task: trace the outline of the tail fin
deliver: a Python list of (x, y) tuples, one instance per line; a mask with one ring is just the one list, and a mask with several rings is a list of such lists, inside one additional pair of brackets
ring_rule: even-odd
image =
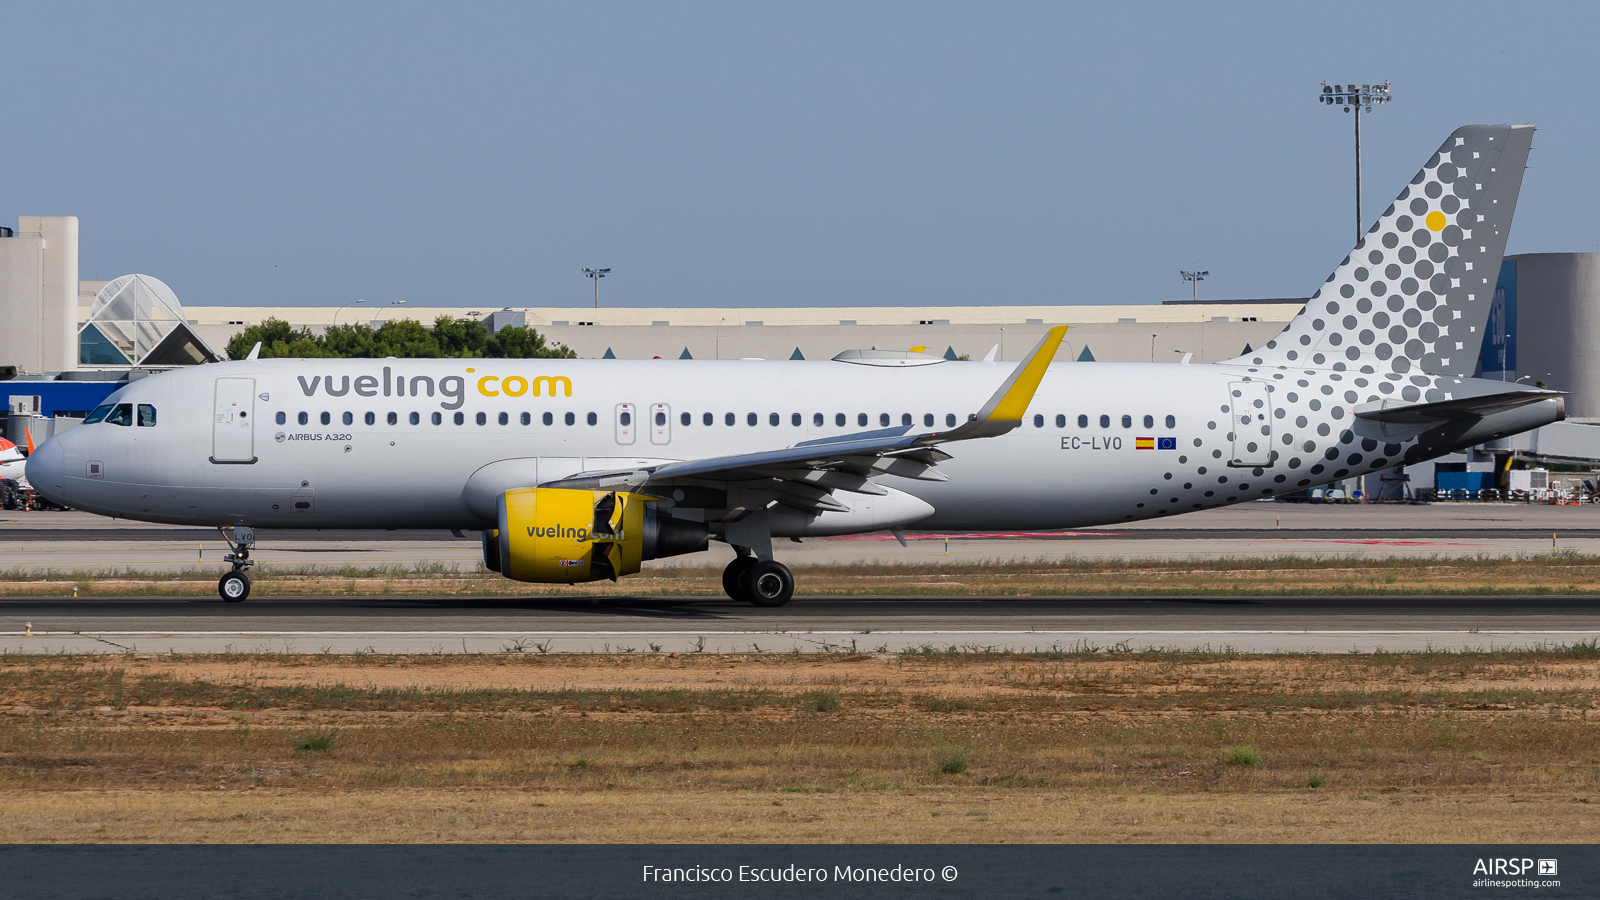
[(35, 450), (35, 445), (31, 435), (31, 427), (24, 427), (26, 444), (29, 456), (33, 454)]
[(1405, 373), (1415, 369), (1438, 375), (1473, 374), (1534, 132), (1533, 126), (1477, 126), (1462, 126), (1451, 135), (1282, 333), (1258, 350), (1229, 363), (1360, 370), (1369, 373)]

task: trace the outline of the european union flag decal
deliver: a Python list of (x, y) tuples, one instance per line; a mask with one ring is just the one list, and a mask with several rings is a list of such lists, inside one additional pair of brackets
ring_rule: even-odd
[(1159, 437), (1157, 440), (1157, 450), (1177, 450), (1177, 437)]

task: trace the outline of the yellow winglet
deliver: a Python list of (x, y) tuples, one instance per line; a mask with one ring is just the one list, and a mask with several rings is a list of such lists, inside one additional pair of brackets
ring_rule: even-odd
[(993, 422), (1017, 422), (1021, 421), (1046, 371), (1068, 330), (1068, 326), (1056, 326), (1051, 328), (979, 413), (978, 420)]

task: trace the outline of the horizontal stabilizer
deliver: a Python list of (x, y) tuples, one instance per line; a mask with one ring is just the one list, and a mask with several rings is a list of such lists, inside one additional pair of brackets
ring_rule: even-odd
[(1354, 414), (1357, 418), (1384, 423), (1406, 425), (1479, 418), (1494, 413), (1517, 408), (1552, 399), (1560, 400), (1566, 396), (1563, 392), (1540, 390), (1520, 390), (1433, 402), (1416, 403), (1387, 399), (1355, 407)]

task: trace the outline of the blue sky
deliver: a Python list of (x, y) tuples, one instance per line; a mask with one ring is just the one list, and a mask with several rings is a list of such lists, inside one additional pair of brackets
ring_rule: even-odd
[(188, 305), (333, 305), (355, 300), (464, 307), (588, 305), (593, 297), (581, 266), (611, 265), (601, 303), (616, 306), (735, 306), (1151, 303), (1187, 296), (1179, 268), (1211, 269), (1201, 297), (1303, 297), (1315, 288), (1351, 246), (1354, 232), (1351, 117), (1313, 102), (1321, 81), (1394, 81), (1396, 101), (1364, 120), (1366, 205), (1369, 222), (1456, 125), (1524, 121), (1540, 126), (1508, 252), (1600, 250), (1600, 129), (1590, 42), (1600, 23), (1595, 4), (1427, 4), (635, 3), (575, 4), (7, 4), (3, 18), (5, 161), (0, 167), (0, 222), (25, 214), (81, 217), (81, 277), (101, 280), (136, 271), (164, 278)]

